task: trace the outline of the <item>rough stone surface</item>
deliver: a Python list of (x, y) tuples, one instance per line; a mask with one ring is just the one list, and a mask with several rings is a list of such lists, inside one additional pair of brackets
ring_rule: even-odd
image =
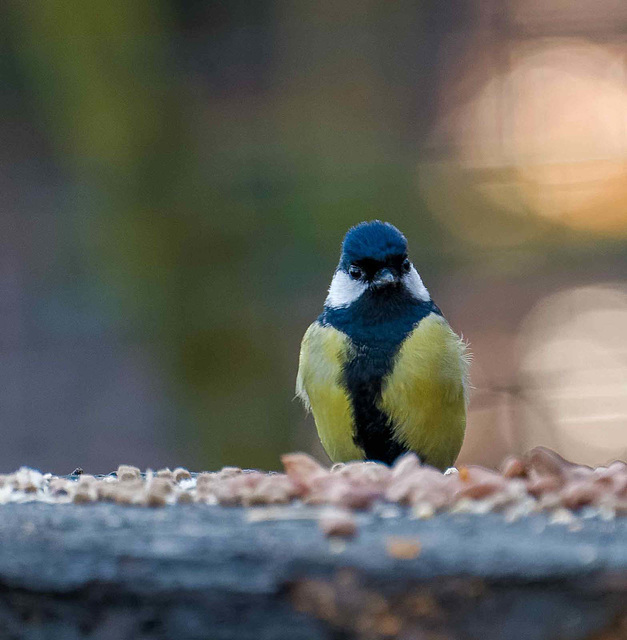
[[(427, 520), (411, 520), (406, 510), (355, 513), (359, 531), (353, 539), (327, 539), (317, 525), (320, 509), (300, 506), (249, 508), (178, 504), (162, 510), (101, 503), (87, 505), (5, 504), (0, 510), (0, 638), (127, 639), (151, 640), (208, 638), (236, 640), (374, 638), (455, 638), (475, 640), (570, 640), (627, 638), (622, 616), (627, 616), (627, 519), (580, 519), (552, 525), (546, 515), (536, 514), (509, 523), (501, 514), (443, 514)], [(417, 552), (398, 555), (389, 550), (405, 542)]]

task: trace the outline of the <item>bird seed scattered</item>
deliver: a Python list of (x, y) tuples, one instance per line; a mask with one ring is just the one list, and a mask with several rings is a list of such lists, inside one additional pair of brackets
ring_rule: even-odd
[[(627, 515), (627, 463), (618, 461), (597, 469), (571, 463), (549, 449), (538, 447), (524, 456), (507, 458), (499, 471), (472, 465), (462, 466), (455, 472), (445, 474), (420, 462), (414, 453), (405, 454), (390, 467), (376, 462), (353, 462), (325, 467), (304, 453), (285, 454), (282, 458), (285, 473), (272, 473), (228, 467), (216, 472), (191, 473), (182, 467), (141, 473), (139, 468), (121, 464), (115, 473), (99, 477), (85, 473), (61, 477), (24, 467), (13, 473), (0, 476), (0, 504), (38, 501), (52, 504), (109, 502), (132, 506), (160, 507), (177, 504), (193, 504), (249, 507), (250, 521), (306, 517), (318, 519), (320, 528), (327, 536), (350, 537), (358, 531), (353, 511), (367, 511), (380, 518), (397, 517), (408, 507), (412, 518), (430, 518), (441, 512), (484, 513), (502, 511), (509, 522), (536, 512), (548, 512), (551, 524), (564, 525), (575, 531), (574, 520), (597, 517), (607, 520)], [(285, 505), (308, 505), (312, 507), (307, 514)]]

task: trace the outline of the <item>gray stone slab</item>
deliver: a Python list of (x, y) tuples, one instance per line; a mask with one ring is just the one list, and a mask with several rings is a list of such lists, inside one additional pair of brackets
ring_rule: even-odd
[[(371, 513), (358, 514), (359, 533), (343, 547), (324, 538), (314, 519), (248, 521), (248, 509), (189, 505), (152, 509), (103, 504), (74, 506), (29, 503), (0, 506), (0, 629), (6, 629), (6, 638), (127, 638), (154, 639), (221, 638), (225, 639), (391, 637), (365, 634), (351, 618), (366, 613), (374, 593), (385, 599), (391, 609), (407, 594), (425, 594), (438, 604), (438, 616), (400, 621), (407, 638), (434, 631), (451, 638), (486, 640), (581, 640), (610, 627), (619, 616), (627, 614), (627, 518), (612, 520), (580, 519), (572, 526), (550, 524), (545, 516), (535, 515), (509, 523), (500, 515), (441, 515), (428, 520), (411, 520), (406, 512), (396, 518), (383, 518)], [(328, 615), (313, 603), (305, 614), (296, 610), (295, 592), (312, 581), (316, 589), (325, 588), (348, 613)], [(406, 560), (390, 556), (388, 545), (391, 538), (416, 539), (421, 544), (418, 557)], [(349, 567), (354, 593), (347, 600), (337, 577)], [(313, 515), (311, 507), (285, 507), (298, 516)]]

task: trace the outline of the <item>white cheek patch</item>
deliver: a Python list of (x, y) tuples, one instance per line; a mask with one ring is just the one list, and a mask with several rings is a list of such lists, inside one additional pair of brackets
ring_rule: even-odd
[(412, 264), (411, 270), (402, 277), (403, 284), (410, 293), (416, 298), (425, 302), (430, 300), (430, 295), (423, 283), (420, 276)]
[(348, 306), (358, 299), (368, 288), (366, 284), (358, 280), (354, 280), (344, 271), (338, 270), (335, 273), (330, 286), (328, 295), (324, 306), (335, 308)]

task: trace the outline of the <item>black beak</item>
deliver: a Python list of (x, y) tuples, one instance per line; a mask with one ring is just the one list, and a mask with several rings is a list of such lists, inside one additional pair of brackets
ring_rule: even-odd
[(393, 285), (399, 283), (399, 277), (396, 272), (389, 268), (381, 268), (375, 275), (372, 281), (372, 286), (376, 289), (378, 289), (389, 285)]

